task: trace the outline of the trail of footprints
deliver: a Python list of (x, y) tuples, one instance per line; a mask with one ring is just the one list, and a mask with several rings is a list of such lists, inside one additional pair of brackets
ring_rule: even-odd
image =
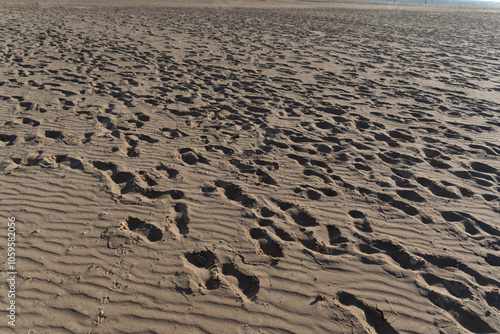
[[(233, 289), (237, 295), (252, 299), (256, 296), (260, 288), (260, 282), (258, 277), (241, 268), (235, 262), (231, 261), (220, 264), (216, 254), (209, 250), (202, 250), (185, 253), (185, 259), (196, 273), (196, 275), (191, 275), (186, 284), (177, 285), (177, 291), (190, 294), (201, 288), (203, 290), (214, 290), (221, 287), (227, 287)], [(180, 234), (186, 234), (190, 231), (188, 227), (189, 219), (187, 212), (187, 206), (182, 203), (177, 203), (173, 208), (171, 213), (166, 219), (166, 224), (152, 223), (130, 216), (126, 219), (116, 226), (109, 226), (100, 236), (105, 240), (108, 248), (118, 250), (121, 254), (128, 249), (141, 242), (148, 242), (155, 243), (164, 240), (165, 233), (174, 226)], [(203, 282), (194, 282), (199, 278), (203, 279)]]
[[(318, 261), (354, 253), (364, 263), (380, 263), (380, 257), (418, 274), (417, 283), (432, 304), (456, 316), (460, 324), (469, 331), (493, 331), (480, 315), (467, 309), (464, 300), (483, 292), (489, 306), (500, 309), (500, 297), (489, 289), (500, 282), (451, 257), (424, 253), (412, 254), (401, 243), (375, 237), (377, 228), (364, 213), (354, 208), (346, 210), (347, 223), (324, 223), (309, 208), (310, 203), (341, 200), (344, 195), (362, 196), (383, 208), (420, 219), (428, 227), (435, 223), (423, 211), (432, 198), (439, 202), (467, 200), (489, 204), (493, 209), (498, 202), (500, 172), (494, 163), (500, 154), (500, 145), (490, 140), (474, 140), (473, 135), (493, 134), (500, 126), (497, 115), (498, 102), (470, 97), (459, 89), (478, 89), (473, 80), (479, 75), (495, 83), (497, 73), (486, 64), (463, 61), (457, 66), (445, 60), (456, 51), (443, 44), (439, 53), (429, 50), (429, 37), (412, 31), (415, 48), (398, 45), (386, 50), (375, 43), (358, 43), (360, 39), (373, 38), (362, 29), (353, 31), (349, 28), (359, 16), (341, 15), (335, 21), (318, 15), (306, 17), (309, 31), (298, 25), (287, 31), (299, 46), (291, 56), (283, 50), (281, 36), (265, 38), (258, 21), (271, 15), (274, 22), (304, 20), (292, 13), (258, 12), (266, 15), (243, 15), (237, 11), (226, 14), (247, 29), (248, 35), (237, 34), (238, 29), (226, 29), (224, 34), (211, 29), (201, 29), (196, 23), (202, 11), (193, 10), (186, 22), (166, 10), (151, 13), (149, 37), (159, 37), (167, 46), (160, 51), (145, 44), (140, 51), (132, 40), (105, 30), (95, 35), (71, 31), (63, 44), (58, 40), (60, 24), (43, 31), (27, 25), (27, 33), (13, 35), (23, 48), (1, 56), (11, 70), (0, 83), (5, 90), (0, 99), (17, 113), (15, 117), (0, 122), (0, 147), (13, 153), (0, 166), (7, 171), (18, 168), (61, 166), (92, 173), (104, 180), (112, 197), (125, 203), (164, 201), (173, 202), (164, 222), (157, 223), (130, 216), (101, 234), (110, 249), (123, 249), (144, 242), (155, 244), (164, 242), (168, 233), (179, 239), (191, 234), (190, 211), (183, 191), (164, 187), (161, 179), (181, 180), (184, 167), (215, 166), (214, 156), (225, 158), (237, 173), (264, 187), (281, 187), (277, 171), (284, 168), (273, 157), (280, 156), (301, 170), (304, 180), (292, 186), (293, 203), (273, 195), (263, 204), (242, 185), (218, 178), (201, 186), (202, 193), (209, 198), (222, 198), (245, 209), (245, 214), (252, 222), (244, 232), (257, 253), (274, 261), (287, 258), (289, 244), (299, 245)], [(73, 140), (88, 148), (107, 135), (115, 140), (110, 153), (132, 162), (145, 156), (145, 148), (180, 142), (174, 149), (175, 162), (131, 170), (107, 161), (87, 161), (70, 154), (53, 154), (38, 148), (27, 154), (14, 152), (24, 143), (69, 147)], [(202, 287), (210, 291), (225, 286), (252, 300), (259, 292), (259, 279), (233, 261), (227, 261), (210, 250), (185, 252), (186, 266), (198, 271)], [(451, 234), (476, 240), (483, 251), (478, 258), (486, 266), (499, 267), (499, 228), (464, 211), (444, 208), (438, 212)], [(339, 291), (336, 297), (343, 306), (361, 310), (377, 332), (390, 333), (395, 331), (380, 310), (349, 292)], [(94, 129), (76, 133), (56, 127), (60, 112), (95, 124)], [(440, 87), (423, 87), (410, 81), (412, 77), (435, 79), (449, 86), (445, 95)], [(15, 90), (26, 87), (55, 97), (46, 101), (34, 101)], [(168, 36), (175, 29), (198, 37), (184, 46)], [(207, 39), (228, 51), (239, 43), (238, 51), (225, 53), (200, 48)], [(366, 182), (356, 187), (336, 171), (341, 167)], [(166, 124), (156, 125), (158, 113), (184, 121), (184, 126)], [(480, 286), (479, 290), (465, 279), (447, 276), (446, 269), (457, 268)], [(350, 30), (341, 41), (332, 34), (317, 35), (329, 28)], [(255, 143), (240, 153), (236, 148), (247, 133)], [(47, 68), (52, 60), (65, 60), (69, 67), (60, 69)], [(179, 21), (179, 27), (164, 27), (160, 22), (167, 16)], [(295, 73), (311, 73), (317, 82), (307, 84)], [(60, 19), (85, 21), (87, 13), (83, 12)], [(114, 13), (115, 20), (130, 20), (127, 11)], [(476, 54), (476, 45), (470, 43), (461, 53)], [(418, 173), (420, 167), (433, 169), (432, 177)], [(29, 46), (30, 28), (40, 44)], [(331, 63), (343, 68), (339, 72), (323, 67)], [(392, 35), (392, 29), (380, 27), (382, 35)], [(189, 143), (194, 137), (201, 140), (198, 148)], [(484, 119), (480, 125), (473, 122), (477, 115)], [(461, 29), (449, 33), (460, 39)], [(261, 73), (271, 69), (277, 73), (269, 76)], [(399, 14), (394, 13), (394, 20), (407, 19)], [(284, 96), (283, 92), (295, 92), (294, 97)], [(184, 52), (180, 59), (172, 50)], [(30, 50), (38, 51), (36, 58), (29, 54)], [(224, 62), (242, 70), (233, 71)], [(210, 24), (217, 14), (206, 18)], [(93, 99), (108, 96), (105, 102)], [(413, 149), (422, 143), (422, 151)], [(373, 78), (386, 77), (384, 82)]]
[[(250, 209), (259, 226), (249, 228), (248, 235), (256, 246), (256, 251), (272, 258), (278, 259), (286, 256), (286, 242), (300, 242), (308, 250), (326, 255), (338, 255), (347, 253), (347, 246), (351, 240), (343, 236), (341, 230), (333, 225), (323, 225), (306, 209), (285, 201), (271, 199), (274, 209), (259, 205), (255, 199), (245, 193), (241, 187), (229, 182), (218, 180), (201, 188), (203, 192), (209, 194), (220, 188), (220, 194), (230, 200)], [(500, 282), (486, 277), (464, 264), (454, 259), (433, 256), (426, 254), (411, 254), (399, 245), (387, 240), (374, 240), (367, 237), (361, 237), (358, 247), (365, 261), (376, 261), (370, 259), (370, 255), (384, 253), (403, 268), (412, 270), (431, 265), (439, 267), (459, 267), (481, 284), (487, 285), (491, 284), (500, 285)], [(181, 199), (184, 194), (180, 191), (160, 191), (153, 189), (156, 184), (154, 173), (146, 172), (132, 173), (118, 170), (116, 165), (99, 161), (93, 161), (92, 166), (106, 175), (119, 187), (116, 193), (121, 195), (133, 192), (149, 198), (160, 198), (165, 195), (170, 195), (173, 200)], [(449, 293), (459, 299), (470, 298), (472, 291), (467, 284), (437, 276), (431, 273), (423, 273), (422, 277), (427, 286), (422, 287), (434, 304), (448, 311), (452, 311), (461, 313), (459, 321), (466, 329), (471, 327), (468, 319), (472, 317), (486, 329), (488, 325), (463, 308), (463, 304), (432, 289), (437, 282), (441, 282)], [(161, 241), (166, 230), (164, 226), (146, 222), (134, 217), (130, 217), (118, 226), (108, 228), (102, 235), (107, 241), (107, 246), (113, 249), (135, 244), (141, 241), (157, 242)], [(225, 264), (217, 270), (211, 270), (215, 260), (208, 261), (209, 265), (203, 266), (203, 257), (216, 257), (206, 254), (201, 257), (197, 255), (186, 255), (190, 263), (204, 267), (214, 274), (204, 283), (208, 290), (214, 289), (221, 284), (221, 274), (235, 277), (238, 282), (239, 290), (248, 297), (257, 295), (258, 289), (258, 279), (254, 276), (242, 273), (234, 264)], [(473, 217), (469, 214), (451, 211), (441, 211), (444, 220), (451, 223), (462, 223), (465, 232), (472, 236), (477, 235), (482, 232), (500, 237), (500, 230)], [(13, 159), (14, 164), (29, 166), (59, 163), (74, 169), (85, 170), (90, 165), (79, 160), (63, 155), (47, 157), (40, 154), (20, 159)], [(183, 203), (176, 203), (169, 214), (166, 225), (175, 227), (175, 234), (184, 235), (189, 234), (189, 218), (187, 205)], [(353, 220), (353, 225), (362, 233), (370, 233), (372, 229), (371, 223), (361, 211), (351, 210), (348, 214)], [(305, 192), (310, 200), (320, 200), (319, 192), (329, 196), (336, 196), (337, 192), (331, 189), (303, 186), (296, 189), (295, 194)], [(417, 193), (400, 190), (399, 195), (411, 201), (422, 202)], [(494, 266), (500, 266), (499, 257), (492, 253), (487, 253), (484, 258), (487, 263)], [(178, 173), (175, 169), (160, 165), (154, 169), (167, 173), (169, 178), (175, 178)], [(496, 295), (486, 292), (490, 296), (486, 299), (491, 307), (499, 307)], [(361, 305), (350, 297), (346, 298), (345, 305)], [(292, 223), (297, 227), (292, 234), (285, 222)], [(476, 169), (480, 168), (484, 171), (496, 172), (488, 167), (476, 165)], [(412, 262), (416, 255), (418, 263)]]
[[(433, 304), (452, 314), (458, 314), (458, 322), (465, 328), (472, 331), (489, 332), (494, 331), (484, 319), (468, 308), (463, 300), (470, 299), (474, 294), (469, 282), (438, 276), (439, 268), (457, 267), (483, 286), (500, 286), (500, 281), (484, 276), (466, 264), (449, 257), (432, 255), (424, 253), (412, 254), (399, 244), (387, 239), (375, 239), (371, 238), (372, 224), (362, 211), (352, 210), (348, 212), (358, 232), (353, 234), (359, 241), (345, 237), (339, 228), (333, 225), (323, 225), (305, 209), (290, 203), (277, 200), (272, 200), (278, 209), (279, 213), (264, 206), (260, 207), (254, 199), (244, 193), (239, 186), (220, 181), (215, 184), (226, 191), (221, 194), (233, 201), (239, 202), (242, 206), (252, 208), (259, 227), (250, 228), (249, 235), (257, 246), (257, 252), (275, 259), (283, 258), (286, 253), (286, 243), (300, 241), (307, 250), (330, 256), (346, 254), (348, 245), (356, 242), (362, 262), (378, 264), (377, 255), (384, 254), (402, 268), (407, 270), (418, 271), (422, 279), (416, 283)], [(363, 309), (368, 320), (380, 332), (396, 332), (379, 309), (367, 304), (348, 292), (340, 291), (337, 298), (343, 305)], [(443, 211), (442, 216), (446, 221), (463, 223), (467, 232), (472, 235), (479, 233), (478, 227), (491, 235), (498, 235), (499, 230), (464, 213)], [(280, 227), (280, 220), (288, 220), (298, 226), (298, 231), (292, 235)], [(495, 266), (500, 266), (500, 257), (489, 252), (484, 258), (485, 262)], [(488, 305), (498, 308), (499, 302), (496, 293), (486, 291)], [(415, 193), (405, 193), (402, 195), (418, 202), (422, 201)], [(436, 285), (442, 286), (451, 296), (444, 295)], [(205, 187), (204, 191), (214, 192), (216, 187)]]

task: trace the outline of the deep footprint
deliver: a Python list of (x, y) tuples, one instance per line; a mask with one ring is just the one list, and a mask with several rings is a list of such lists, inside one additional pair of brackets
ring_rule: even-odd
[(255, 276), (251, 275), (247, 275), (243, 273), (238, 269), (236, 265), (232, 263), (223, 264), (222, 271), (224, 275), (230, 275), (235, 277), (238, 281), (238, 285), (241, 291), (249, 298), (255, 297), (259, 291), (260, 287), (260, 283), (259, 279)]
[(130, 231), (134, 231), (136, 233), (145, 237), (152, 242), (157, 242), (161, 240), (163, 236), (163, 232), (157, 227), (153, 225), (134, 217), (129, 216), (126, 221), (126, 225)]
[(266, 230), (259, 228), (253, 228), (249, 231), (252, 238), (258, 241), (260, 247), (265, 254), (272, 257), (284, 257), (283, 250), (283, 246), (269, 236)]

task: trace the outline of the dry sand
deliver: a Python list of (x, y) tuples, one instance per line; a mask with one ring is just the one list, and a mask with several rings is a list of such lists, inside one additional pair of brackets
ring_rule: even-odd
[[(500, 10), (379, 4), (236, 3), (221, 1), (191, 5), (147, 6), (140, 0), (133, 6), (51, 5), (46, 1), (22, 6), (1, 4), (0, 131), (1, 290), (1, 333), (495, 333), (500, 332), (500, 140)], [(7, 217), (16, 217), (16, 328), (7, 325), (8, 288)]]

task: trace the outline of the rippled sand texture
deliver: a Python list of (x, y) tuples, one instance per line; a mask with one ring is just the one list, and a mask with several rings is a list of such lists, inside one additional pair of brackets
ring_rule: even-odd
[[(10, 215), (17, 218), (17, 333), (230, 333), (494, 333), (500, 331), (500, 157), (500, 12), (415, 7), (321, 6), (307, 8), (241, 9), (221, 5), (210, 8), (1, 6), (0, 129), (0, 178), (2, 227)], [(8, 304), (6, 284), (0, 286), (0, 304)], [(5, 282), (7, 266), (3, 259), (1, 281)], [(1, 333), (10, 332), (3, 317)]]

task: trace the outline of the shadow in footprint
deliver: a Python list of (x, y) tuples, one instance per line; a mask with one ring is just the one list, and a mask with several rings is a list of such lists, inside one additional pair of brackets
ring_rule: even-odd
[(265, 254), (272, 257), (284, 257), (283, 250), (283, 246), (273, 239), (268, 235), (267, 231), (261, 228), (252, 228), (250, 231), (250, 236), (254, 239), (258, 241), (260, 247)]
[(29, 118), (23, 118), (22, 121), (23, 124), (29, 125), (33, 127), (36, 127), (40, 125), (40, 122)]
[(134, 217), (129, 216), (126, 221), (126, 224), (129, 230), (134, 232), (145, 237), (152, 242), (157, 242), (161, 240), (163, 236), (163, 231), (157, 227), (153, 225)]
[(243, 191), (240, 186), (227, 182), (219, 180), (218, 179), (215, 183), (216, 186), (224, 189), (224, 194), (228, 199), (239, 202), (246, 207), (251, 207), (255, 206), (256, 200), (253, 198), (243, 193)]
[(6, 146), (10, 146), (14, 144), (14, 143), (17, 138), (17, 136), (16, 135), (0, 134), (0, 141), (6, 143)]
[(202, 268), (207, 268), (207, 269), (211, 267), (216, 263), (217, 259), (214, 253), (208, 250), (203, 250), (201, 251), (196, 251), (190, 252), (185, 254), (186, 259), (192, 264), (197, 267)]
[(159, 170), (167, 172), (168, 176), (169, 179), (173, 179), (176, 178), (179, 173), (179, 171), (173, 168), (170, 168), (160, 163), (160, 165), (155, 167), (156, 170)]
[(239, 288), (248, 298), (254, 298), (259, 291), (260, 287), (260, 283), (259, 279), (255, 276), (251, 275), (247, 275), (241, 272), (236, 265), (232, 263), (223, 264), (222, 271), (224, 275), (230, 275), (234, 277), (238, 280), (238, 284)]
[(338, 294), (338, 299), (341, 304), (348, 306), (354, 306), (358, 308), (363, 311), (367, 322), (374, 328), (377, 333), (396, 334), (398, 333), (385, 318), (383, 312), (377, 308), (369, 305), (352, 294), (341, 290)]
[(457, 281), (444, 279), (430, 273), (425, 273), (421, 275), (427, 283), (432, 286), (435, 285), (441, 285), (450, 293), (456, 297), (461, 298), (469, 298), (473, 296), (472, 292), (464, 283)]
[(188, 212), (188, 206), (184, 203), (177, 203), (174, 208), (174, 209), (176, 213), (175, 222), (180, 234), (184, 235), (188, 233), (189, 229), (188, 225), (190, 220), (189, 221)]

